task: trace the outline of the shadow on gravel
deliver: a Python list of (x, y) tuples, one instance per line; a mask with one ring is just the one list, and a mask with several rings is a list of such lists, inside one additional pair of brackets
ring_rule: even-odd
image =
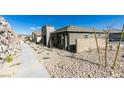
[(103, 66), (98, 63), (94, 63), (96, 62), (90, 61), (85, 59), (79, 58), (74, 57), (73, 54), (69, 56), (65, 55), (61, 55), (60, 53), (57, 53), (59, 56), (72, 58), (78, 60), (84, 61), (92, 64), (104, 67), (105, 66)]

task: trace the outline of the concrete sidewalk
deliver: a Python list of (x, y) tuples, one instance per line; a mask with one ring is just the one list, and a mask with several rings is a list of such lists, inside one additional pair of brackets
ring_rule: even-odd
[(21, 55), (21, 60), (22, 66), (20, 70), (17, 74), (16, 77), (23, 78), (46, 78), (50, 77), (50, 76), (47, 71), (38, 61), (38, 60), (33, 52), (33, 51), (28, 44), (25, 44), (22, 40), (21, 43), (21, 50), (22, 48)]

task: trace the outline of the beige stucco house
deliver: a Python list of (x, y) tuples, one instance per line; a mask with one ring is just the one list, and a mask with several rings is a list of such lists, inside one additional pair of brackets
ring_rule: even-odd
[[(43, 40), (44, 44), (43, 42), (44, 46), (46, 44), (48, 45), (46, 46), (53, 47), (69, 51), (74, 52), (76, 52), (76, 40), (79, 39), (83, 39), (94, 38), (94, 31), (91, 29), (82, 28), (75, 26), (70, 25), (56, 30), (55, 29), (55, 28), (51, 26), (43, 26), (42, 29), (42, 37), (44, 38)], [(96, 31), (97, 37), (100, 38), (104, 38), (104, 35), (103, 31), (97, 30)], [(89, 43), (88, 41), (87, 43)], [(49, 35), (46, 35), (47, 34)]]
[(32, 42), (36, 43), (38, 43), (36, 44), (41, 43), (42, 35), (41, 31), (34, 31), (36, 32), (32, 32)]
[[(87, 28), (83, 28), (76, 26), (70, 25), (59, 29), (55, 29), (55, 27), (48, 25), (46, 25), (42, 27), (42, 41), (43, 45), (53, 48), (57, 48), (73, 52), (84, 51), (89, 49), (93, 49), (96, 48), (96, 44), (95, 40), (94, 31), (95, 30)], [(97, 38), (98, 40), (99, 46), (100, 48), (104, 48), (105, 46), (105, 31), (107, 30), (99, 30), (95, 29)], [(110, 40), (109, 44), (112, 41), (119, 41), (120, 39), (121, 34), (121, 30), (119, 30), (119, 31), (115, 29), (115, 31), (113, 28), (111, 31), (110, 29), (109, 36), (109, 42)], [(123, 40), (124, 42), (124, 39)]]

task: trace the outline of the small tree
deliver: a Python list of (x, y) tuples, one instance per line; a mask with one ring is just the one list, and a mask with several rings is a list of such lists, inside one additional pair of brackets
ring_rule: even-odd
[(93, 28), (94, 32), (94, 33), (96, 44), (98, 56), (99, 63), (101, 63), (100, 57), (100, 53), (99, 49), (98, 42), (96, 34), (95, 28)]
[(110, 27), (107, 26), (107, 30), (105, 32), (105, 68), (107, 65), (107, 56), (108, 48), (109, 36)]

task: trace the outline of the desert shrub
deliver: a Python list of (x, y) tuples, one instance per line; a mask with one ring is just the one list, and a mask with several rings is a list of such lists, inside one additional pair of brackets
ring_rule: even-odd
[(7, 63), (11, 63), (13, 61), (13, 57), (14, 56), (11, 55), (7, 56), (6, 61)]

